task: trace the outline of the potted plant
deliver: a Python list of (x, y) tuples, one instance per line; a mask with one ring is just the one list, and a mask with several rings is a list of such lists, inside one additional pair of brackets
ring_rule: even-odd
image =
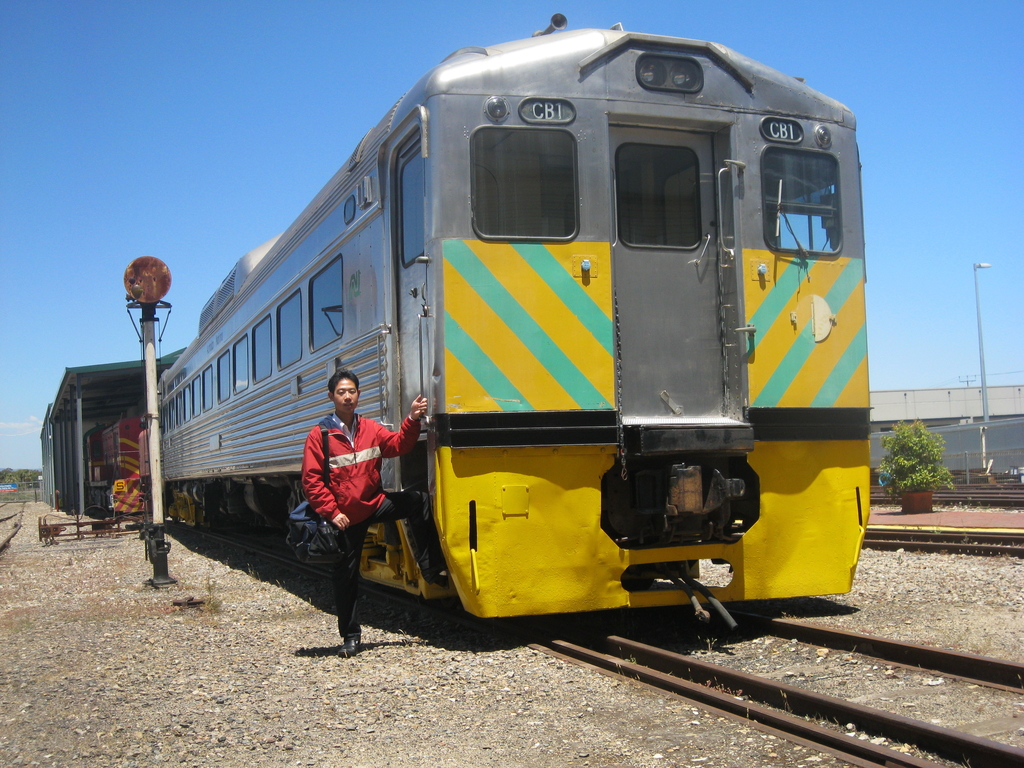
[(881, 444), (887, 453), (879, 465), (880, 477), (887, 477), (886, 492), (895, 501), (900, 501), (904, 513), (932, 511), (932, 494), (935, 489), (952, 487), (953, 476), (942, 463), (945, 441), (941, 436), (929, 432), (921, 420), (908, 424), (902, 421), (896, 424), (891, 433), (881, 437)]

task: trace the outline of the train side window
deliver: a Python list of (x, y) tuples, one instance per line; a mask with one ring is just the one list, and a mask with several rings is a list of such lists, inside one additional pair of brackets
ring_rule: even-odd
[(183, 406), (183, 423), (186, 423), (190, 421), (192, 417), (192, 396), (191, 385), (185, 385), (183, 388), (181, 393)]
[(231, 374), (231, 357), (230, 352), (225, 352), (218, 358), (217, 365), (218, 402), (224, 402), (230, 397), (232, 381)]
[(309, 321), (311, 349), (316, 349), (341, 336), (343, 331), (343, 297), (342, 274), (342, 258), (340, 254), (309, 281), (310, 311)]
[(575, 137), (565, 130), (487, 127), (477, 130), (472, 136), (472, 206), (474, 230), (484, 238), (569, 240), (578, 232), (578, 193)]
[(279, 368), (283, 368), (300, 359), (302, 354), (301, 343), (301, 293), (297, 291), (277, 308), (277, 355)]
[(420, 143), (418, 137), (403, 148), (399, 156), (398, 165), (398, 190), (397, 197), (399, 204), (396, 220), (399, 231), (396, 239), (401, 250), (399, 255), (404, 266), (410, 266), (415, 259), (424, 254), (425, 234), (425, 192), (424, 163), (420, 150)]
[(619, 237), (629, 246), (694, 248), (701, 238), (698, 159), (694, 151), (685, 147), (636, 144), (623, 144), (616, 153), (616, 204)]
[(213, 366), (206, 366), (202, 373), (202, 409), (205, 411), (212, 409), (214, 403)]
[(192, 390), (193, 416), (197, 417), (202, 413), (203, 407), (203, 376), (195, 376), (191, 384)]
[(764, 153), (762, 160), (762, 180), (765, 240), (771, 249), (825, 253), (836, 253), (841, 245), (841, 223), (837, 160), (834, 156), (821, 152), (770, 147)]
[(252, 335), (252, 355), (253, 381), (258, 382), (270, 376), (272, 369), (272, 337), (271, 318), (269, 314), (254, 327)]
[(249, 342), (248, 335), (241, 338), (233, 345), (234, 392), (238, 393), (246, 389), (249, 381), (249, 367), (248, 363), (249, 351)]

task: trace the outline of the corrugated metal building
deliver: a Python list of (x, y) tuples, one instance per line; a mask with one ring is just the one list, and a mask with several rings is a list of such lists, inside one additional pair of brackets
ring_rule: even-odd
[[(85, 441), (87, 434), (97, 428), (115, 423), (121, 419), (145, 414), (145, 384), (143, 361), (131, 361), (70, 368), (66, 368), (53, 402), (48, 406), (40, 436), (43, 460), (43, 500), (53, 506), (68, 514), (83, 513), (86, 506), (86, 468)], [(171, 366), (183, 349), (162, 357), (157, 361), (158, 373)]]

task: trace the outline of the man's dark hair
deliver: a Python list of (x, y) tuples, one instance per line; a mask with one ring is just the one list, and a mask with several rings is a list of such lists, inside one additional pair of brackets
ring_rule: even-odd
[(333, 393), (337, 385), (341, 380), (346, 379), (351, 380), (358, 391), (359, 389), (359, 380), (356, 374), (350, 370), (346, 369), (338, 369), (330, 378), (328, 384), (328, 389), (329, 393)]

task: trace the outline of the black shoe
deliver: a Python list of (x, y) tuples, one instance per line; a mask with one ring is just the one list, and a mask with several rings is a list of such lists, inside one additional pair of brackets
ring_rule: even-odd
[(361, 638), (357, 635), (345, 637), (343, 642), (338, 648), (337, 655), (345, 658), (352, 657), (359, 653), (362, 649)]

